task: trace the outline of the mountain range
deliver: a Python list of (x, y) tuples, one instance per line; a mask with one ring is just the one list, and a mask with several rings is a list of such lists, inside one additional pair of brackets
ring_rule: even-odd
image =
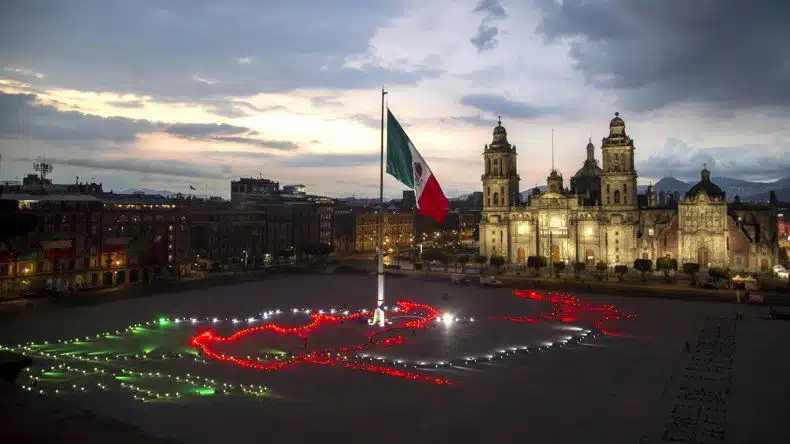
[(142, 189), (131, 188), (116, 192), (119, 194), (136, 194), (155, 195), (159, 195), (167, 197), (177, 194), (179, 194), (168, 190), (157, 190), (144, 188)]
[[(714, 177), (710, 179), (726, 193), (728, 200), (732, 201), (737, 194), (745, 202), (768, 202), (771, 189), (775, 192), (779, 201), (790, 202), (790, 177), (771, 182), (755, 182), (725, 177)], [(673, 177), (665, 177), (652, 185), (656, 193), (665, 192), (679, 192), (681, 196), (699, 181), (683, 181)], [(141, 194), (170, 196), (178, 194), (168, 190), (140, 189), (132, 188), (117, 192), (123, 194)], [(449, 198), (455, 201), (463, 201), (468, 199), (473, 193), (469, 193)], [(521, 192), (522, 197), (525, 202), (533, 188)], [(646, 193), (647, 185), (639, 185), (637, 191), (641, 194)], [(540, 191), (545, 191), (547, 186), (539, 186)]]
[[(790, 177), (771, 182), (755, 182), (725, 177), (714, 177), (710, 180), (722, 189), (726, 194), (728, 200), (733, 201), (735, 196), (739, 196), (743, 202), (767, 202), (769, 199), (769, 194), (771, 190), (775, 191), (778, 201), (790, 201)], [(677, 191), (682, 195), (699, 181), (691, 181), (685, 182), (672, 177), (664, 177), (652, 186), (656, 193), (665, 192), (673, 192)], [(646, 193), (647, 186), (642, 185), (638, 187), (638, 193)]]

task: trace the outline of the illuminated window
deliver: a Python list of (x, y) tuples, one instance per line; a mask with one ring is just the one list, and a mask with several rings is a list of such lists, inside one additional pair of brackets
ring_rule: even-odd
[(653, 228), (649, 228), (648, 231), (648, 235), (653, 236), (654, 234), (654, 230)]

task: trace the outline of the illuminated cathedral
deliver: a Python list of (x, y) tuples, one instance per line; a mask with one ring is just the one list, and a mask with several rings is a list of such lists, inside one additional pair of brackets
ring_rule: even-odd
[(765, 270), (778, 263), (778, 233), (776, 206), (728, 202), (724, 192), (711, 181), (710, 170), (702, 169), (699, 182), (682, 197), (676, 194), (657, 195), (649, 185), (645, 194), (638, 194), (637, 173), (634, 167), (635, 141), (627, 135), (625, 121), (616, 113), (609, 125), (609, 134), (601, 142), (602, 166), (595, 158), (596, 149), (591, 139), (586, 148), (586, 158), (566, 189), (562, 173), (553, 169), (549, 172), (545, 192), (535, 187), (524, 200), (519, 189), (516, 146), (509, 143), (506, 130), (500, 120), (494, 129), (492, 142), (484, 147), (483, 213), (480, 225), (480, 254), (489, 257), (502, 255), (508, 264), (525, 264), (528, 256), (545, 256), (551, 261), (582, 262), (590, 266), (603, 262), (610, 266), (621, 264), (632, 266), (635, 259), (676, 258), (679, 265), (690, 262), (698, 263), (701, 268), (720, 267), (748, 271)]

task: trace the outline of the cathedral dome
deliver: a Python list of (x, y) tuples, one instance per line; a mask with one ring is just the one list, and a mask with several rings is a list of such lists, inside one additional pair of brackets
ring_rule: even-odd
[(574, 178), (589, 177), (598, 177), (603, 175), (603, 171), (601, 167), (598, 166), (596, 162), (585, 162), (583, 166), (578, 170), (574, 176)]
[(615, 116), (610, 122), (610, 128), (619, 127), (624, 127), (625, 125), (624, 121), (623, 119), (619, 117), (619, 112), (615, 112)]
[(502, 126), (501, 117), (499, 117), (497, 124), (498, 125), (494, 128), (493, 133), (495, 140), (498, 135), (500, 135), (506, 137), (507, 133), (505, 128)]
[(723, 199), (725, 198), (725, 192), (710, 180), (710, 171), (705, 168), (701, 171), (701, 180), (684, 194), (687, 198), (694, 197), (700, 194), (703, 190), (709, 197)]
[[(511, 151), (511, 146), (507, 140), (507, 134), (506, 129), (502, 125), (501, 118), (500, 116), (497, 125), (493, 131), (493, 142), (489, 145), (489, 149), (495, 151)], [(515, 149), (514, 145), (512, 148)]]
[(582, 167), (576, 173), (573, 177), (575, 178), (588, 177), (597, 177), (602, 176), (603, 172), (602, 168), (598, 164), (594, 157), (594, 152), (595, 148), (593, 144), (590, 139), (586, 148), (587, 154), (587, 158), (584, 163)]

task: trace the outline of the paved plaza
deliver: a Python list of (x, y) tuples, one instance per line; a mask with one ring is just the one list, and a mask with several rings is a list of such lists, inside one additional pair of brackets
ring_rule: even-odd
[(572, 297), (526, 292), (514, 297), (512, 290), (451, 285), (443, 280), (392, 278), (387, 280), (387, 298), (392, 326), (385, 330), (370, 328), (361, 309), (374, 309), (375, 276), (357, 275), (277, 276), (255, 282), (37, 314), (7, 320), (0, 327), (1, 344), (33, 355), (37, 364), (18, 381), (28, 389), (138, 427), (151, 436), (165, 436), (186, 443), (212, 443), (225, 439), (351, 442), (457, 442), (500, 441), (629, 443), (634, 442), (790, 442), (790, 436), (780, 421), (788, 394), (790, 322), (762, 320), (768, 309), (727, 304), (577, 294)]

